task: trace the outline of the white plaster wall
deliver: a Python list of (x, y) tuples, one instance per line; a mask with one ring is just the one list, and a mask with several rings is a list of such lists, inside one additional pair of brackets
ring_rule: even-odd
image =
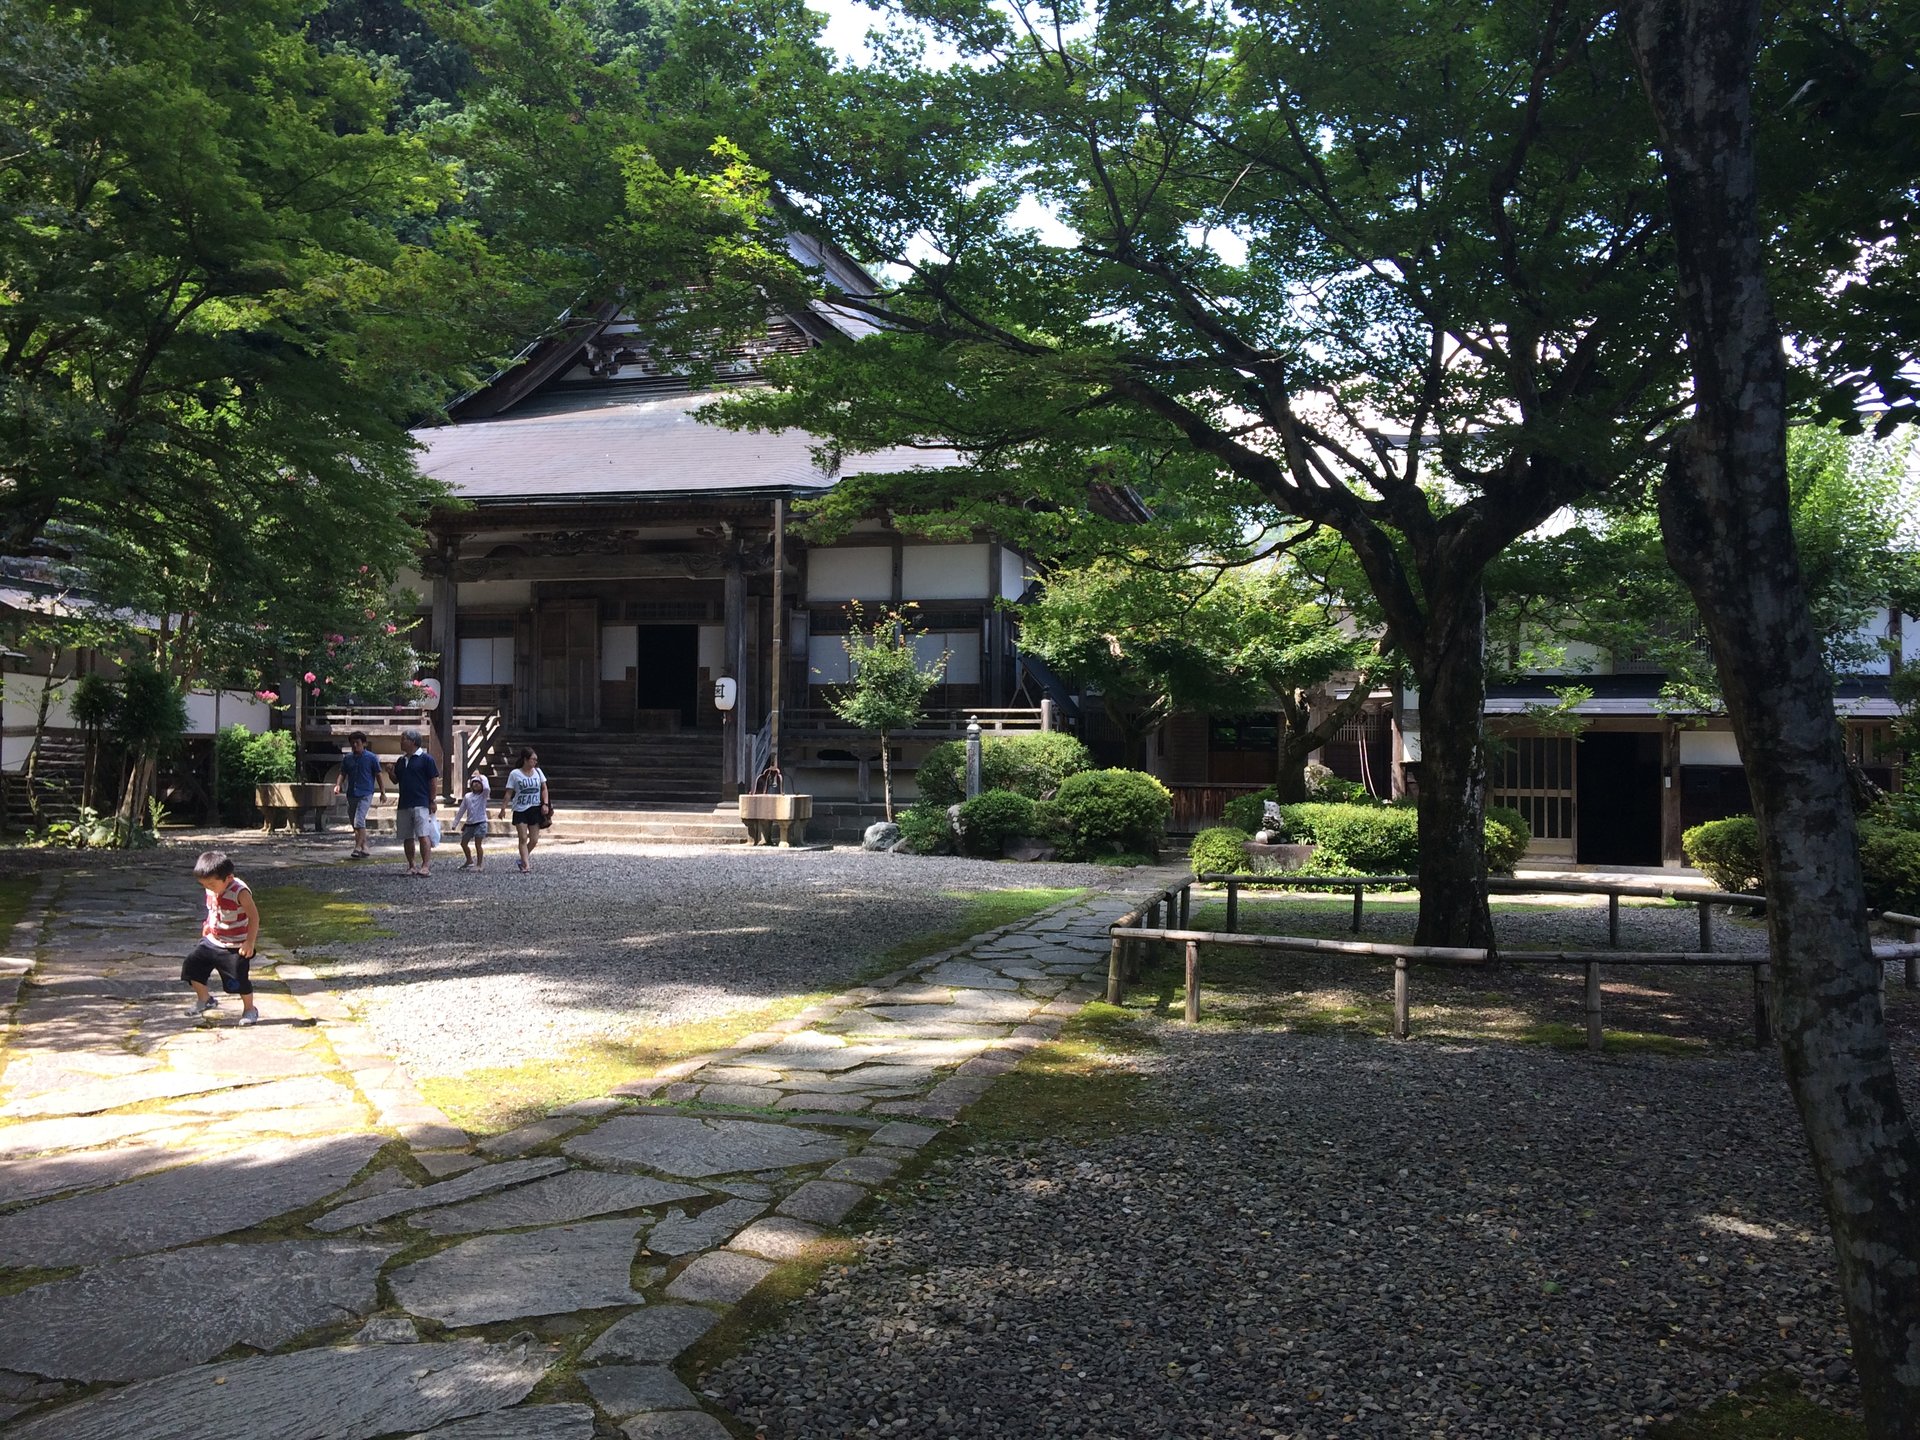
[(1684, 765), (1739, 766), (1741, 761), (1735, 737), (1730, 731), (1703, 731), (1681, 730), (1678, 735), (1679, 749), (1679, 764)]
[(507, 685), (513, 683), (513, 640), (511, 636), (463, 638), (458, 643), (458, 682), (465, 685)]
[(981, 679), (981, 642), (976, 630), (945, 632), (931, 632), (915, 637), (915, 650), (923, 666), (936, 660), (943, 651), (950, 652), (944, 679), (947, 684), (979, 684)]
[(188, 724), (186, 733), (191, 736), (207, 736), (238, 722), (254, 733), (264, 732), (271, 724), (271, 709), (249, 692), (228, 690), (221, 693), (218, 709), (218, 726), (215, 725), (215, 708), (213, 692), (191, 691), (186, 698)]
[(1920, 617), (1912, 616), (1902, 616), (1901, 660), (1903, 665), (1920, 663)]
[(1001, 557), (1000, 596), (1009, 599), (1017, 599), (1026, 589), (1031, 573), (1023, 556), (1010, 549), (1002, 549)]
[(638, 668), (638, 631), (634, 625), (602, 626), (601, 635), (601, 679), (607, 681), (621, 681), (627, 679), (629, 668)]
[(848, 660), (839, 636), (814, 636), (809, 638), (808, 653), (809, 682), (815, 684), (845, 683), (849, 678)]
[(891, 548), (882, 546), (813, 549), (808, 555), (807, 597), (810, 602), (834, 602), (858, 599), (864, 601), (889, 601), (892, 593)]
[(992, 594), (988, 546), (981, 544), (910, 546), (903, 551), (902, 594), (907, 600), (984, 599)]

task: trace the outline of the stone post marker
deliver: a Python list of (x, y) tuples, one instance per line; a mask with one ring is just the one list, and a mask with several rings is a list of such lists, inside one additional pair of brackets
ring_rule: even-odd
[(966, 798), (971, 799), (979, 795), (982, 787), (982, 729), (977, 717), (970, 717), (966, 732), (966, 768), (965, 791)]

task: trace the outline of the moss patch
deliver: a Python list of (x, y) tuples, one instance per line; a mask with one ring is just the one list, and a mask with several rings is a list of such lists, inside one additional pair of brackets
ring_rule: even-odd
[(392, 933), (376, 926), (370, 905), (293, 883), (255, 887), (254, 893), (261, 915), (263, 936), (286, 949), (299, 951), (386, 937)]
[(509, 1066), (477, 1069), (450, 1076), (418, 1078), (417, 1084), (427, 1100), (447, 1114), (456, 1125), (475, 1133), (496, 1134), (541, 1118), (560, 1105), (605, 1095), (616, 1086), (651, 1076), (668, 1063), (724, 1048), (827, 997), (819, 992), (786, 997), (762, 1006), (703, 1021), (648, 1027), (621, 1037), (594, 1041), (558, 1055)]
[(32, 875), (0, 876), (0, 933), (10, 932), (13, 926), (25, 919), (38, 883), (37, 877)]
[(1647, 1431), (1650, 1440), (1867, 1440), (1868, 1431), (1860, 1421), (1818, 1405), (1801, 1394), (1789, 1377), (1762, 1382), (1693, 1414), (1656, 1424)]
[(1128, 1011), (1096, 1001), (1068, 1024), (1056, 1041), (1032, 1050), (1015, 1070), (1001, 1078), (942, 1144), (1004, 1143), (1051, 1139), (1086, 1139), (1116, 1132), (1151, 1129), (1169, 1119), (1161, 1107), (1142, 1100), (1145, 1078), (1126, 1063), (1127, 1055), (1158, 1046)]

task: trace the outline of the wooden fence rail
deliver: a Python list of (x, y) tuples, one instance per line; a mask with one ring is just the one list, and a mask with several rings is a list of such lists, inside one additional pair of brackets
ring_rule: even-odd
[[(1149, 923), (1116, 922), (1110, 931), (1113, 941), (1108, 1003), (1119, 1003), (1123, 945), (1142, 946), (1155, 942), (1184, 944), (1185, 972), (1184, 1018), (1191, 1023), (1199, 1019), (1200, 946), (1204, 944), (1298, 953), (1391, 958), (1395, 964), (1392, 1035), (1403, 1040), (1410, 1034), (1410, 964), (1416, 961), (1451, 965), (1482, 964), (1496, 956), (1484, 948), (1419, 946), (1384, 942), (1337, 941), (1312, 937), (1253, 935), (1158, 926), (1150, 920), (1159, 902), (1144, 907)], [(1772, 1040), (1770, 997), (1771, 964), (1768, 955), (1718, 952), (1520, 951), (1498, 953), (1498, 959), (1511, 963), (1584, 968), (1587, 1048), (1598, 1052), (1604, 1045), (1601, 1009), (1601, 968), (1608, 965), (1746, 968), (1751, 972), (1756, 1045), (1764, 1046)], [(1920, 958), (1920, 942), (1874, 947), (1881, 961), (1904, 960), (1910, 966)]]
[[(1487, 880), (1488, 891), (1506, 894), (1586, 894), (1607, 896), (1609, 946), (1620, 946), (1620, 901), (1622, 897), (1672, 900), (1697, 905), (1700, 953), (1716, 952), (1712, 906), (1737, 906), (1764, 911), (1768, 903), (1766, 896), (1644, 884), (1596, 883), (1494, 877)], [(1416, 886), (1417, 876), (1341, 876), (1293, 874), (1260, 876), (1208, 872), (1194, 876), (1196, 883), (1225, 886), (1227, 898), (1226, 931), (1238, 931), (1239, 893), (1243, 887), (1309, 888), (1325, 890), (1351, 890), (1354, 899), (1350, 932), (1358, 934), (1362, 926), (1364, 895), (1368, 889)], [(1920, 990), (1920, 920), (1920, 916), (1892, 911), (1869, 911), (1869, 920), (1905, 930), (1914, 953), (1884, 954), (1885, 959), (1904, 958), (1904, 987)]]

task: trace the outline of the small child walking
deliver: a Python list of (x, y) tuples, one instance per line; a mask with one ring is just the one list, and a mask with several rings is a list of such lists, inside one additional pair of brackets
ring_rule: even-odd
[(218, 1002), (205, 983), (213, 972), (219, 972), (224, 993), (241, 995), (243, 1008), (238, 1024), (251, 1027), (259, 1020), (249, 973), (261, 927), (260, 915), (248, 884), (237, 876), (231, 859), (221, 850), (201, 853), (194, 865), (194, 876), (206, 893), (202, 939), (182, 965), (181, 979), (193, 988), (196, 998), (187, 1015), (198, 1018), (216, 1009)]
[(484, 776), (476, 775), (469, 779), (467, 791), (456, 810), (456, 822), (460, 828), (460, 844), (466, 859), (461, 870), (484, 870), (484, 840), (490, 834), (486, 811), (490, 798), (490, 787)]

